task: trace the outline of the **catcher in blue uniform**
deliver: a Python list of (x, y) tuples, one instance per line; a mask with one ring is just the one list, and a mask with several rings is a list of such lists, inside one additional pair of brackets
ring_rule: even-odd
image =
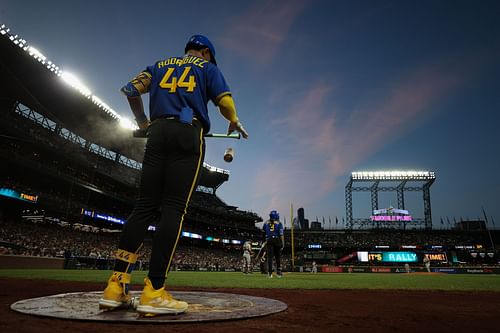
[[(149, 66), (121, 89), (128, 101), (140, 129), (147, 129), (147, 140), (142, 168), (140, 188), (134, 208), (125, 225), (120, 239), (114, 269), (99, 304), (101, 309), (114, 309), (130, 305), (131, 299), (128, 290), (132, 272), (149, 226), (153, 224), (157, 225), (153, 241), (149, 271), (137, 310), (141, 315), (152, 316), (162, 314), (175, 314), (185, 312), (188, 307), (186, 302), (175, 300), (165, 289), (164, 285), (181, 232), (184, 219), (191, 197), (199, 178), (205, 152), (205, 144), (203, 134), (210, 130), (210, 122), (207, 105), (210, 100), (218, 107), (222, 115), (229, 121), (228, 132), (238, 131), (246, 139), (248, 135), (238, 118), (230, 90), (215, 61), (215, 48), (207, 37), (200, 35), (194, 35), (186, 43), (184, 56), (162, 59)], [(150, 93), (149, 119), (145, 114), (140, 94)], [(162, 211), (158, 221), (158, 211)]]
[(281, 278), (282, 276), (281, 263), (281, 253), (284, 247), (284, 235), (283, 226), (279, 220), (279, 213), (274, 210), (270, 212), (270, 219), (264, 223), (263, 228), (265, 235), (266, 240), (268, 264), (268, 277), (272, 279), (273, 265), (273, 256), (276, 261), (276, 272), (278, 277)]

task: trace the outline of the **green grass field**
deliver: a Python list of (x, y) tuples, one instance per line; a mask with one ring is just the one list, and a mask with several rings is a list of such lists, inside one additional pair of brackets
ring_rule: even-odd
[[(170, 286), (201, 288), (274, 288), (297, 289), (374, 289), (419, 290), (468, 291), (489, 291), (500, 292), (500, 275), (461, 275), (457, 274), (423, 275), (378, 273), (320, 273), (315, 275), (308, 273), (287, 273), (283, 279), (276, 278), (268, 279), (266, 275), (255, 273), (247, 275), (235, 272), (171, 272), (167, 281)], [(111, 271), (89, 270), (54, 270), (32, 269), (28, 270), (20, 269), (0, 269), (0, 277), (61, 280), (105, 283)], [(141, 285), (146, 272), (138, 271), (133, 274), (133, 284)]]

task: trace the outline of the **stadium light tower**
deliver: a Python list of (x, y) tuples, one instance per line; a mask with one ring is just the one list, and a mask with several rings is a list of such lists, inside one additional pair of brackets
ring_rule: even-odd
[(82, 94), (87, 97), (90, 97), (92, 94), (89, 88), (88, 88), (74, 75), (70, 73), (66, 72), (62, 72), (62, 73), (61, 77), (63, 81), (77, 90)]
[[(352, 191), (363, 192), (371, 192), (371, 197), (372, 211), (378, 210), (378, 191), (397, 192), (398, 209), (405, 210), (404, 191), (422, 191), (424, 204), (424, 219), (414, 219), (411, 224), (424, 224), (425, 229), (432, 230), (432, 221), (430, 195), (430, 187), (436, 179), (435, 172), (431, 171), (361, 171), (359, 172), (352, 172), (350, 179), (345, 189), (346, 211), (346, 220), (348, 228), (353, 228), (354, 225), (358, 225), (363, 226), (371, 223), (371, 220), (366, 218), (353, 218), (352, 205)], [(380, 182), (400, 183), (396, 186), (379, 187)], [(423, 186), (406, 186), (407, 181), (416, 182), (423, 182)], [(352, 185), (357, 182), (372, 183), (371, 186), (362, 186), (356, 187)]]
[(16, 34), (14, 35), (10, 33), (10, 29), (4, 24), (0, 24), (0, 35), (4, 36), (10, 40), (13, 43), (22, 49), (45, 67), (45, 68), (59, 77), (65, 82), (81, 93), (84, 97), (91, 99), (99, 108), (112, 117), (117, 120), (120, 126), (128, 130), (134, 130), (139, 128), (129, 118), (120, 115), (108, 105), (102, 101), (99, 97), (93, 95), (89, 88), (84, 85), (76, 76), (66, 71), (63, 72), (53, 61), (48, 59), (40, 50), (28, 44), (26, 40), (21, 38)]

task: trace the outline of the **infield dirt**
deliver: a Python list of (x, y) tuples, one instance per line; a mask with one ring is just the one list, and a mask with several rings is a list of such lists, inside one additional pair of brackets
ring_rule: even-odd
[[(222, 322), (190, 324), (147, 325), (95, 323), (43, 318), (21, 314), (10, 310), (10, 304), (22, 299), (37, 297), (69, 292), (102, 290), (104, 284), (45, 280), (12, 279), (0, 278), (0, 332), (37, 332), (41, 333), (64, 332), (95, 332), (108, 333), (125, 332), (129, 333), (164, 332), (288, 332), (438, 332), (499, 331), (500, 293), (482, 292), (401, 291), (381, 290), (312, 290), (268, 289), (197, 289), (175, 288), (174, 290), (225, 292), (273, 298), (288, 303), (288, 311), (261, 318)], [(140, 290), (142, 286), (135, 286), (134, 290)]]

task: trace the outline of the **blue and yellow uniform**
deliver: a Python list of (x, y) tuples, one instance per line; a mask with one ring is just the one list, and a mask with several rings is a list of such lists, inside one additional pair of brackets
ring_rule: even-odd
[[(186, 55), (182, 57), (172, 57), (160, 60), (148, 67), (124, 86), (121, 91), (126, 95), (139, 127), (143, 129), (147, 128), (147, 137), (138, 196), (131, 214), (128, 218), (121, 235), (113, 273), (99, 303), (101, 308), (112, 309), (131, 304), (127, 286), (131, 280), (131, 274), (149, 226), (155, 224), (156, 230), (154, 235), (148, 275), (137, 311), (146, 315), (181, 313), (187, 309), (187, 303), (173, 299), (164, 291), (164, 284), (181, 232), (184, 219), (192, 194), (196, 187), (200, 174), (205, 152), (205, 144), (203, 134), (209, 131), (210, 125), (207, 104), (210, 100), (220, 108), (221, 113), (230, 123), (228, 130), (237, 130), (246, 137), (248, 136), (238, 119), (228, 85), (215, 63), (215, 48), (208, 39), (201, 35), (194, 35), (188, 41), (185, 48)], [(149, 113), (151, 122), (146, 118), (140, 95), (150, 93)]]
[(150, 120), (153, 121), (160, 118), (171, 117), (184, 117), (184, 112), (192, 112), (185, 108), (191, 109), (195, 118), (201, 121), (205, 134), (210, 130), (210, 122), (207, 105), (210, 99), (216, 106), (223, 96), (232, 94), (222, 74), (216, 65), (199, 57), (191, 55), (186, 55), (182, 57), (172, 57), (158, 61), (153, 65), (148, 67), (124, 87), (121, 91), (128, 96), (137, 96), (149, 92), (150, 96)]
[(283, 226), (279, 220), (279, 213), (274, 210), (270, 212), (270, 218), (263, 226), (263, 230), (265, 234), (267, 245), (268, 273), (269, 277), (272, 277), (273, 268), (273, 256), (276, 261), (276, 270), (278, 277), (282, 277), (281, 262), (281, 252), (284, 246), (284, 233)]

